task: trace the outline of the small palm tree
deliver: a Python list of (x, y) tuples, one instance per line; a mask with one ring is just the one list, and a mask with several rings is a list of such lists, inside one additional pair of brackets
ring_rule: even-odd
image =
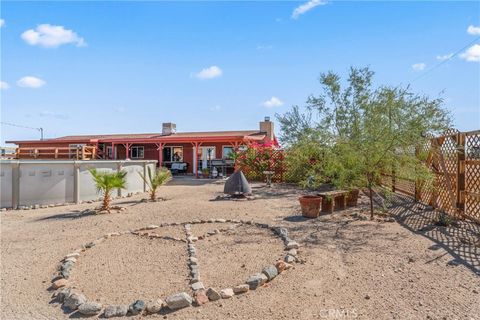
[(150, 200), (152, 201), (156, 201), (156, 192), (158, 188), (159, 187), (163, 185), (172, 179), (171, 171), (164, 167), (157, 169), (153, 175), (150, 167), (148, 167), (148, 177), (147, 177), (141, 173), (139, 174), (148, 186), (150, 190)]
[(111, 196), (111, 192), (115, 189), (124, 189), (126, 186), (126, 176), (127, 172), (123, 171), (115, 172), (99, 172), (95, 169), (90, 169), (89, 171), (93, 177), (97, 189), (97, 193), (103, 193), (103, 201), (101, 209), (103, 211), (108, 211), (109, 213), (110, 208)]

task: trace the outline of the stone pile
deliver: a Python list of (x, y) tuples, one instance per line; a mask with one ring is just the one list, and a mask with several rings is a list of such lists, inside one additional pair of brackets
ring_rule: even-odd
[[(52, 280), (51, 288), (55, 290), (54, 298), (66, 310), (77, 312), (83, 316), (96, 316), (101, 314), (105, 318), (128, 316), (143, 314), (154, 314), (160, 312), (164, 307), (172, 311), (195, 305), (200, 306), (209, 302), (224, 299), (229, 299), (236, 295), (244, 294), (251, 290), (255, 290), (266, 283), (274, 280), (278, 275), (292, 267), (290, 263), (299, 261), (298, 256), (299, 244), (289, 237), (287, 229), (253, 221), (230, 219), (217, 219), (201, 220), (195, 219), (184, 223), (163, 223), (159, 225), (151, 225), (133, 230), (109, 233), (86, 244), (68, 254), (63, 258), (58, 267), (58, 272)], [(83, 294), (69, 287), (69, 279), (77, 261), (85, 251), (111, 238), (120, 236), (125, 234), (183, 242), (187, 245), (188, 259), (187, 264), (190, 270), (190, 287), (192, 291), (192, 295), (186, 292), (182, 292), (166, 297), (165, 301), (158, 299), (150, 301), (138, 300), (126, 305), (109, 305), (105, 307), (100, 303), (88, 300)], [(254, 274), (246, 279), (245, 283), (218, 290), (211, 287), (205, 287), (200, 276), (200, 265), (195, 246), (196, 242), (234, 229), (242, 225), (246, 225), (269, 230), (283, 241), (286, 253), (283, 259), (278, 261), (274, 264), (266, 266), (258, 273)], [(191, 230), (192, 225), (205, 223), (230, 223), (230, 227), (214, 229), (201, 236), (195, 236)], [(158, 228), (183, 225), (185, 233), (185, 239), (159, 235), (154, 232)]]

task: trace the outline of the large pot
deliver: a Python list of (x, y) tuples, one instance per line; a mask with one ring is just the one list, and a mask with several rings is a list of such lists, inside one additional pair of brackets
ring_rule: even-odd
[(301, 206), (302, 211), (302, 215), (305, 217), (312, 218), (316, 218), (319, 216), (321, 207), (322, 198), (318, 196), (308, 195), (304, 196), (299, 197), (299, 201)]
[(347, 205), (348, 207), (352, 207), (357, 206), (357, 204), (359, 193), (359, 189), (353, 189), (348, 193), (347, 200)]
[(323, 197), (322, 200), (322, 212), (327, 213), (331, 213), (333, 210), (333, 202), (332, 198), (328, 197)]

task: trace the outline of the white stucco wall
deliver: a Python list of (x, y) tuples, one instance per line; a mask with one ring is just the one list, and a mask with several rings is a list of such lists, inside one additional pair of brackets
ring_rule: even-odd
[[(156, 161), (139, 161), (135, 160), (121, 161), (113, 161), (107, 160), (91, 161), (17, 160), (0, 160), (0, 183), (1, 187), (0, 204), (1, 208), (15, 207), (14, 200), (18, 206), (26, 206), (75, 202), (76, 198), (75, 180), (75, 168), (78, 167), (78, 201), (94, 200), (99, 198), (92, 178), (89, 169), (94, 168), (101, 171), (116, 172), (119, 168), (126, 171), (127, 188), (121, 191), (121, 194), (144, 192), (144, 183), (139, 174), (144, 172), (144, 166), (155, 170)], [(15, 165), (19, 166), (19, 177), (17, 182), (12, 178)], [(18, 200), (14, 199), (14, 194), (15, 183), (18, 183)], [(117, 191), (112, 195), (117, 197)]]

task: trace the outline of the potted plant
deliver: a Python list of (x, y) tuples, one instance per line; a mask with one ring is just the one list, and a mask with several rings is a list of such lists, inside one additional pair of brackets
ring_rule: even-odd
[(202, 170), (202, 174), (203, 178), (208, 178), (209, 176), (209, 169), (207, 168), (203, 168)]
[(298, 198), (301, 206), (302, 214), (304, 217), (311, 218), (316, 218), (319, 216), (321, 208), (322, 200), (323, 199), (319, 196), (309, 195), (305, 195)]

